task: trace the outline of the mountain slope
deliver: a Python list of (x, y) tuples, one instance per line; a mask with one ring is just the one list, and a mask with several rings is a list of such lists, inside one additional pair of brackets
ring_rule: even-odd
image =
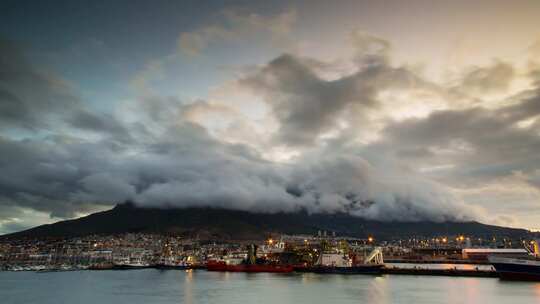
[(68, 237), (95, 234), (112, 234), (130, 232), (171, 233), (192, 236), (197, 236), (203, 239), (257, 239), (266, 237), (270, 233), (307, 234), (315, 234), (319, 230), (335, 231), (339, 235), (362, 237), (373, 235), (380, 239), (401, 238), (415, 236), (435, 236), (463, 234), (476, 237), (522, 237), (528, 234), (528, 230), (487, 225), (476, 222), (449, 222), (441, 223), (425, 221), (421, 222), (386, 222), (367, 220), (345, 214), (309, 214), (305, 212), (267, 214), (225, 209), (207, 208), (164, 209), (150, 208), (141, 208), (128, 203), (118, 205), (110, 210), (93, 214), (77, 219), (58, 222), (3, 236), (1, 238), (42, 237)]

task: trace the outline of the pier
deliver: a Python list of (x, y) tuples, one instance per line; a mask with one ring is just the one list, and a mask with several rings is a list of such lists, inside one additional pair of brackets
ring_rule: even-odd
[(410, 275), (433, 276), (443, 276), (466, 277), (499, 277), (495, 270), (484, 270), (478, 269), (470, 270), (466, 270), (454, 268), (446, 269), (439, 269), (417, 268), (407, 268), (389, 267), (385, 267), (381, 270), (383, 274), (400, 275)]

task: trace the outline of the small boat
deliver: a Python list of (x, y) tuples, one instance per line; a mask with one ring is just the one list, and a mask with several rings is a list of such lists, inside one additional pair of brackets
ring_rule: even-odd
[(150, 263), (143, 261), (143, 259), (139, 257), (135, 258), (129, 257), (130, 258), (126, 258), (118, 260), (114, 262), (113, 261), (113, 265), (112, 269), (117, 270), (125, 270), (138, 269), (142, 269), (151, 268), (152, 266)]
[(112, 269), (117, 270), (123, 270), (142, 269), (151, 268), (152, 266), (151, 264), (147, 263), (137, 262), (133, 262), (135, 263), (122, 263), (120, 264), (116, 263), (114, 264)]
[(540, 281), (540, 256), (539, 241), (537, 240), (532, 242), (533, 248), (529, 256), (525, 258), (521, 257), (507, 257), (489, 256), (488, 259), (495, 269), (501, 279), (512, 280), (517, 280)]

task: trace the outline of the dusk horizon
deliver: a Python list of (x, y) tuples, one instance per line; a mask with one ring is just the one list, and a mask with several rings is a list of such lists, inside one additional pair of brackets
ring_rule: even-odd
[(9, 304), (108, 303), (382, 303), (538, 303), (540, 293), (540, 0), (464, 0), (442, 1), (414, 0), (281, 0), (259, 1), (237, 0), (1, 0), (0, 9), (0, 300)]

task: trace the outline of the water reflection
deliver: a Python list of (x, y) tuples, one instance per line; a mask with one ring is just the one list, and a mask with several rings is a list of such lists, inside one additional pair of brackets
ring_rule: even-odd
[(326, 304), (359, 303), (381, 304), (396, 303), (486, 303), (494, 304), (511, 303), (521, 304), (540, 303), (540, 283), (514, 282), (507, 282), (492, 278), (433, 277), (389, 275), (377, 276), (354, 275), (284, 274), (256, 274), (209, 272), (203, 270), (187, 271), (172, 270), (162, 271), (149, 269), (132, 271), (99, 271), (46, 273), (38, 275), (34, 273), (18, 273), (0, 272), (0, 303), (56, 304), (61, 303), (101, 304), (124, 303), (136, 304), (159, 303), (218, 303), (222, 304), (237, 303), (322, 303)]
[(367, 303), (390, 303), (390, 300), (388, 296), (388, 290), (389, 286), (387, 277), (379, 276), (372, 280), (369, 284), (367, 290), (368, 290), (367, 297)]
[(184, 289), (183, 296), (184, 294), (182, 303), (191, 304), (195, 303), (194, 302), (193, 297), (193, 285), (192, 287), (193, 281), (193, 270), (191, 269), (187, 269), (189, 270), (185, 270), (184, 281), (184, 286), (183, 291)]
[(535, 293), (537, 296), (539, 300), (540, 298), (540, 283), (535, 283), (534, 288)]

